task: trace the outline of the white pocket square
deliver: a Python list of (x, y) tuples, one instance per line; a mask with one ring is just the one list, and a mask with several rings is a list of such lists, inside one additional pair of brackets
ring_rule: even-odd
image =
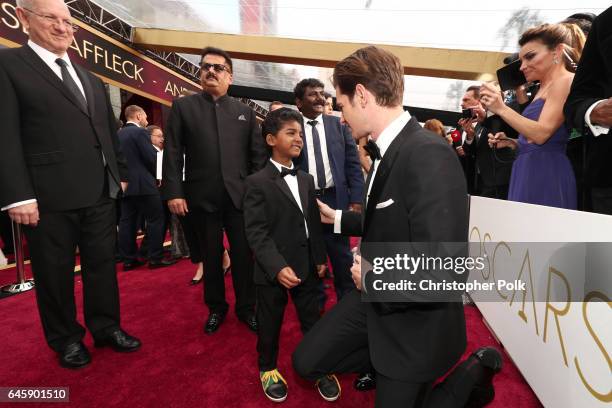
[(244, 115), (241, 115), (237, 118), (239, 119), (237, 120), (246, 121), (246, 119)]
[(394, 203), (394, 200), (392, 199), (390, 199), (383, 202), (376, 204), (376, 209), (382, 209), (388, 207)]

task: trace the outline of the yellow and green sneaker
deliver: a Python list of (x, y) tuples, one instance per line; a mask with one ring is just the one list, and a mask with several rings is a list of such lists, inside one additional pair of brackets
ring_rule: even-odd
[(286, 399), (287, 395), (287, 382), (278, 371), (277, 368), (269, 371), (260, 371), (260, 378), (263, 390), (265, 394), (271, 401), (276, 402), (282, 402)]

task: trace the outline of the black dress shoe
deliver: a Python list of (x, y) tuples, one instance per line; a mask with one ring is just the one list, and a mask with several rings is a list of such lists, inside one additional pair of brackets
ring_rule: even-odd
[(62, 351), (58, 353), (59, 358), (59, 362), (62, 367), (73, 369), (77, 369), (83, 367), (87, 365), (91, 362), (91, 358), (89, 353), (87, 349), (82, 342), (76, 342), (67, 345)]
[(503, 360), (499, 351), (492, 347), (483, 347), (474, 352), (466, 361), (468, 366), (467, 370), (473, 374), (477, 380), (473, 388), (465, 405), (466, 408), (478, 408), (483, 407), (490, 403), (495, 398), (495, 391), (492, 382), (493, 377), (500, 372), (503, 365)]
[(123, 265), (123, 270), (125, 271), (129, 271), (144, 265), (145, 263), (138, 260), (133, 260), (135, 261), (124, 262)]
[(128, 334), (124, 331), (120, 329), (117, 329), (105, 338), (95, 340), (95, 347), (103, 347), (107, 346), (118, 352), (132, 352), (137, 350), (140, 348), (141, 344), (140, 340)]
[(214, 333), (219, 328), (225, 317), (225, 314), (219, 313), (210, 313), (205, 324), (205, 325), (204, 329), (205, 333), (210, 334)]
[(192, 279), (189, 284), (191, 286), (197, 285), (198, 284), (202, 282), (203, 281), (203, 277), (202, 277), (198, 279)]
[(240, 321), (241, 321), (248, 326), (248, 328), (254, 332), (258, 332), (258, 326), (257, 321), (255, 315), (251, 315), (245, 318), (241, 318)]
[(363, 373), (358, 375), (353, 384), (355, 389), (359, 391), (366, 391), (371, 390), (376, 388), (376, 379), (374, 373)]
[(154, 261), (150, 261), (148, 265), (149, 270), (150, 269), (154, 269), (166, 267), (170, 266), (175, 264), (177, 262), (175, 260), (171, 260), (161, 259), (163, 260)]

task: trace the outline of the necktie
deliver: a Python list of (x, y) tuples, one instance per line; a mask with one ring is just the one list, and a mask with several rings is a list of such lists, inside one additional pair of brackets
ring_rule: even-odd
[(55, 62), (61, 67), (61, 73), (63, 80), (63, 82), (76, 99), (77, 101), (86, 112), (87, 110), (87, 103), (86, 99), (67, 69), (67, 62), (59, 57)]
[(296, 176), (298, 171), (298, 167), (296, 166), (295, 165), (293, 169), (285, 168), (287, 167), (282, 167), (280, 175), (283, 178), (288, 175)]
[(312, 129), (313, 146), (315, 155), (315, 159), (317, 180), (317, 185), (318, 189), (324, 189), (326, 185), (325, 171), (323, 161), (320, 139), (318, 131), (316, 127), (317, 123), (316, 119), (308, 122), (309, 125), (311, 125)]
[(370, 156), (372, 160), (381, 160), (382, 158), (379, 147), (378, 146), (374, 141), (370, 140), (369, 140), (364, 147), (366, 151)]

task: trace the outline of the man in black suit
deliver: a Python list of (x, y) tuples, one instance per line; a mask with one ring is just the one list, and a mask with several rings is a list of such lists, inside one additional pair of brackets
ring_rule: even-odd
[(68, 7), (60, 0), (19, 0), (16, 14), (31, 38), (27, 45), (16, 49), (0, 50), (0, 93), (3, 98), (0, 120), (3, 128), (0, 155), (0, 207), (8, 212), (13, 221), (24, 225), (31, 256), (38, 306), (46, 341), (58, 354), (61, 366), (72, 368), (82, 367), (90, 362), (90, 355), (81, 341), (86, 331), (77, 321), (74, 297), (74, 278), (75, 250), (79, 247), (82, 270), (85, 324), (93, 336), (97, 346), (110, 346), (117, 351), (134, 351), (140, 347), (140, 342), (120, 329), (119, 297), (115, 268), (115, 201), (120, 189), (127, 187), (127, 167), (119, 148), (116, 133), (116, 121), (102, 81), (72, 63), (66, 52), (72, 43), (74, 29)]
[(142, 215), (146, 223), (146, 246), (150, 270), (175, 264), (175, 262), (163, 259), (163, 245), (165, 229), (165, 216), (155, 176), (157, 151), (153, 145), (146, 129), (147, 124), (147, 116), (145, 111), (137, 105), (130, 105), (125, 108), (126, 125), (118, 133), (121, 150), (126, 157), (129, 171), (128, 186), (121, 201), (121, 218), (119, 226), (119, 247), (123, 263), (123, 270), (128, 271), (144, 264), (138, 258), (136, 239), (138, 221)]
[[(366, 47), (357, 51), (336, 65), (333, 78), (338, 106), (356, 138), (371, 137), (373, 141), (369, 146), (374, 161), (366, 182), (366, 193), (363, 199), (364, 214), (333, 209), (319, 202), (323, 222), (334, 224), (334, 232), (362, 235), (362, 243), (465, 242), (467, 238), (468, 217), (466, 184), (457, 159), (444, 140), (421, 128), (418, 122), (403, 110), (403, 68), (398, 58), (386, 51), (376, 47)], [(441, 386), (425, 400), (433, 381), (450, 369), (460, 357), (466, 346), (465, 322), (460, 296), (455, 295), (454, 302), (423, 302), (413, 299), (401, 303), (361, 301), (359, 291), (349, 293), (306, 334), (293, 356), (293, 365), (297, 372), (307, 379), (314, 379), (326, 372), (357, 372), (367, 370), (371, 364), (377, 373), (376, 407), (451, 406), (463, 407), (481, 376), (472, 373), (485, 374), (480, 362), (494, 353), (488, 352), (482, 357), (471, 357), (458, 375), (451, 374), (451, 382)], [(358, 289), (362, 286), (361, 271), (359, 257), (351, 270)], [(495, 368), (501, 359), (493, 359)]]
[(486, 112), (480, 103), (479, 86), (470, 86), (462, 99), (462, 109), (471, 109), (473, 117), (460, 119), (458, 124), (464, 131), (466, 136), (462, 146), (466, 155), (473, 164), (473, 177), (474, 195), (492, 198), (507, 199), (510, 177), (515, 154), (513, 149), (509, 148), (492, 149), (488, 143), (488, 133), (504, 132), (509, 137), (517, 138), (516, 131), (509, 126), (497, 115), (487, 116)]
[[(334, 208), (345, 210), (349, 209), (360, 212), (364, 183), (356, 145), (348, 128), (340, 122), (338, 117), (324, 114), (326, 100), (323, 83), (317, 79), (310, 78), (300, 81), (294, 88), (296, 104), (303, 116), (303, 125), (304, 148), (296, 162), (302, 170), (310, 173), (315, 179), (315, 188), (319, 199)], [(349, 237), (334, 234), (331, 226), (324, 226), (326, 249), (332, 265), (336, 295), (338, 300), (355, 287), (350, 274), (352, 255), (350, 251)], [(326, 297), (322, 282), (320, 288), (320, 309), (324, 307)]]
[(586, 134), (587, 154), (585, 184), (591, 191), (592, 211), (612, 215), (612, 150), (612, 133), (609, 129), (612, 125), (612, 67), (609, 63), (612, 59), (612, 48), (610, 44), (612, 40), (612, 7), (597, 16), (593, 23), (582, 54), (565, 107), (565, 115), (570, 125)]
[[(213, 333), (219, 328), (229, 308), (225, 300), (225, 288), (222, 267), (223, 242), (222, 237), (224, 227), (229, 239), (232, 264), (232, 276), (236, 300), (236, 312), (240, 320), (246, 323), (255, 332), (257, 328), (254, 312), (253, 260), (246, 240), (242, 210), (242, 202), (245, 189), (244, 180), (250, 174), (263, 167), (267, 159), (267, 153), (256, 118), (255, 112), (247, 106), (227, 95), (228, 88), (232, 81), (232, 60), (226, 52), (218, 48), (208, 47), (202, 51), (201, 74), (202, 93), (184, 97), (174, 101), (165, 134), (162, 193), (172, 213), (182, 216), (189, 212), (198, 234), (206, 267), (204, 278), (204, 298), (210, 312), (205, 325), (205, 333)], [(185, 178), (183, 183), (183, 166)]]

